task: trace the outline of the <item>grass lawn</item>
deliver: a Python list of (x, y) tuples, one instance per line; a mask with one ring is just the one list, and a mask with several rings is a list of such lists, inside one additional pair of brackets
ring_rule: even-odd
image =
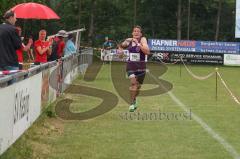
[[(0, 157), (0, 159), (107, 159), (194, 159), (228, 159), (236, 157), (236, 155), (217, 140), (201, 125), (194, 118), (190, 118), (190, 111), (200, 118), (210, 128), (230, 145), (235, 151), (240, 153), (240, 139), (239, 135), (240, 129), (240, 105), (236, 104), (218, 79), (218, 100), (215, 99), (215, 76), (203, 81), (195, 79), (182, 67), (180, 76), (180, 69), (179, 65), (174, 65), (158, 66), (166, 69), (161, 76), (156, 78), (169, 82), (172, 86), (171, 93), (180, 101), (184, 104), (188, 111), (186, 112), (170, 97), (168, 93), (150, 96), (143, 96), (139, 97), (138, 102), (139, 108), (133, 117), (128, 112), (128, 103), (119, 95), (114, 87), (114, 83), (111, 77), (111, 65), (107, 64), (102, 66), (97, 76), (95, 81), (86, 81), (80, 76), (74, 83), (74, 85), (81, 85), (108, 91), (118, 96), (118, 105), (106, 113), (87, 120), (63, 120), (58, 117), (47, 117), (48, 112), (55, 110), (55, 105), (60, 101), (67, 98), (73, 100), (69, 110), (77, 113), (91, 110), (102, 102), (101, 98), (71, 93), (66, 93), (52, 105), (48, 109), (18, 141)], [(238, 67), (228, 67), (218, 66), (222, 76), (235, 95), (240, 95), (240, 72)], [(187, 65), (193, 72), (200, 76), (206, 75), (214, 70), (216, 66), (202, 65)], [(154, 114), (164, 113), (171, 117), (162, 116), (161, 118), (144, 118), (151, 113)], [(158, 87), (157, 83), (143, 85), (142, 89), (145, 90), (153, 89)], [(136, 117), (136, 113), (140, 114), (140, 118)], [(177, 118), (173, 116), (177, 114), (181, 116)], [(123, 82), (119, 79), (119, 83)]]

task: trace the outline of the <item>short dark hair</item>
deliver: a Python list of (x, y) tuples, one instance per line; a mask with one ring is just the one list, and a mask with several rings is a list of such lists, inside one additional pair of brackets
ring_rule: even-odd
[(135, 25), (134, 28), (136, 28), (140, 29), (141, 33), (142, 31), (142, 27), (138, 25)]
[(10, 18), (10, 17), (14, 16), (15, 13), (13, 12), (15, 11), (9, 10), (7, 11), (6, 11), (4, 15), (3, 16), (3, 17), (5, 20)]

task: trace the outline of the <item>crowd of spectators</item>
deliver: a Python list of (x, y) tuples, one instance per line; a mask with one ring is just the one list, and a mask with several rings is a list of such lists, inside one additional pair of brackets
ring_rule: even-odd
[[(14, 26), (17, 20), (14, 11), (10, 10), (3, 15), (4, 23), (0, 25), (0, 71), (11, 70), (17, 70), (22, 69), (22, 65), (26, 59), (24, 59), (23, 53), (28, 53), (28, 58), (29, 58), (28, 62), (32, 62), (36, 65), (50, 61), (54, 61), (60, 59), (61, 57), (70, 55), (77, 52), (76, 48), (73, 42), (73, 38), (74, 38), (73, 34), (69, 34), (65, 30), (61, 30), (53, 37), (47, 39), (47, 31), (43, 29), (39, 31), (39, 35), (37, 40), (34, 42), (32, 37), (28, 38), (27, 45), (24, 44), (24, 37), (22, 37), (22, 28), (19, 26)], [(33, 54), (31, 53), (33, 49)]]

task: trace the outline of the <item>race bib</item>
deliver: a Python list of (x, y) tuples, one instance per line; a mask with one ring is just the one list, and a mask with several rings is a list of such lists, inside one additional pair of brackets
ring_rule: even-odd
[(140, 61), (140, 53), (130, 53), (130, 61)]

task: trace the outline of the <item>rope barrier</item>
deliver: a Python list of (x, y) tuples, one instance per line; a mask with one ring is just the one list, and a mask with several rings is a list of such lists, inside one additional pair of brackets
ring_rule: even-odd
[(178, 60), (172, 63), (167, 63), (163, 61), (160, 59), (160, 62), (167, 65), (168, 64), (174, 65), (175, 64), (181, 61), (179, 60)]
[[(205, 76), (199, 76), (193, 73), (187, 66), (183, 60), (181, 56), (180, 58), (181, 59), (172, 63), (168, 63), (164, 62), (161, 60), (159, 61), (162, 62), (164, 64), (176, 64), (176, 63), (181, 61), (183, 64), (188, 73), (194, 78), (198, 80), (205, 80), (211, 77), (216, 73), (217, 73), (217, 75), (220, 79), (221, 82), (227, 91), (230, 95), (233, 100), (238, 104), (240, 105), (240, 101), (238, 99), (232, 92), (229, 88), (226, 83), (223, 79), (220, 73), (219, 73), (217, 68), (216, 67), (216, 71), (212, 72)], [(95, 48), (93, 49), (99, 50), (99, 48)], [(85, 48), (87, 48), (86, 46)]]
[[(219, 73), (217, 68), (216, 67), (216, 72), (218, 77), (219, 77), (221, 82), (227, 91), (230, 95), (230, 96), (236, 103), (240, 105), (240, 102), (236, 96), (235, 96), (227, 85), (225, 81), (223, 79), (220, 73)], [(180, 58), (185, 68), (190, 75), (196, 79), (200, 80), (204, 80), (209, 78), (214, 75), (215, 72), (213, 72), (209, 74), (206, 76), (201, 77), (194, 74), (186, 65), (182, 59), (182, 57)]]
[(214, 75), (215, 72), (213, 72), (205, 76), (198, 76), (193, 73), (186, 65), (182, 59), (182, 57), (180, 58), (184, 66), (189, 74), (194, 78), (200, 80), (205, 80), (209, 78)]
[(240, 103), (236, 96), (235, 96), (229, 88), (226, 83), (223, 79), (220, 73), (218, 71), (217, 73), (218, 77), (219, 77), (221, 82), (224, 86), (232, 98), (236, 103), (240, 105)]

